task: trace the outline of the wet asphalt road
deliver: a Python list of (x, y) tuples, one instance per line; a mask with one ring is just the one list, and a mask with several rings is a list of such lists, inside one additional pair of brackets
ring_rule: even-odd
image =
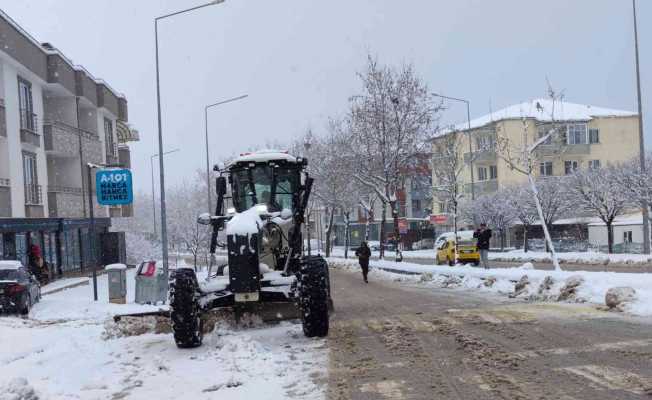
[(578, 399), (652, 399), (652, 318), (639, 318), (601, 311), (590, 305), (555, 303), (527, 303), (493, 295), (455, 289), (438, 289), (426, 286), (375, 280), (372, 271), (369, 284), (363, 284), (360, 274), (334, 269), (331, 274), (335, 310), (331, 319), (329, 376), (327, 390), (329, 399)]

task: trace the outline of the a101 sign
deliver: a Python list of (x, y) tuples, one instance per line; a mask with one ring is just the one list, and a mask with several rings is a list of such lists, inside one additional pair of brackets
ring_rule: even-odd
[(102, 205), (122, 205), (131, 204), (133, 201), (132, 175), (130, 170), (126, 169), (113, 169), (109, 170), (98, 170), (96, 173), (96, 193), (98, 203)]

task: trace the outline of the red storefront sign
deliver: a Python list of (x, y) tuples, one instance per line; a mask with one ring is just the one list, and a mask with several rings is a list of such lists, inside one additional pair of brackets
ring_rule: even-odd
[(435, 215), (430, 215), (430, 223), (433, 225), (444, 225), (448, 224), (449, 218), (450, 217), (446, 214), (433, 214)]

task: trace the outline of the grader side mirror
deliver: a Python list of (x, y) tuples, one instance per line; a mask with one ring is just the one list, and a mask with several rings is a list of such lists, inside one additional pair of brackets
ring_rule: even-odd
[(208, 213), (203, 213), (199, 215), (197, 219), (197, 223), (201, 225), (210, 225), (212, 220), (211, 217), (212, 216)]
[(227, 185), (226, 178), (222, 176), (216, 178), (216, 194), (219, 196), (223, 196), (226, 194), (227, 190)]

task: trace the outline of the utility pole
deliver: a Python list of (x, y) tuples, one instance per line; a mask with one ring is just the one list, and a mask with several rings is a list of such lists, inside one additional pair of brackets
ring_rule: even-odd
[(212, 202), (211, 198), (211, 185), (210, 181), (211, 175), (211, 171), (209, 157), (209, 146), (208, 123), (208, 110), (213, 107), (240, 100), (245, 98), (249, 96), (246, 94), (240, 96), (221, 101), (216, 103), (205, 106), (205, 134), (206, 168), (207, 192), (208, 212), (211, 213), (211, 206)]
[[(643, 117), (642, 100), (640, 74), (640, 67), (638, 41), (637, 19), (636, 8), (636, 0), (632, 0), (633, 9), (634, 27), (635, 53), (636, 74), (637, 86), (638, 111), (639, 127), (639, 155), (641, 172), (645, 174), (646, 166), (645, 158), (644, 137)], [(644, 242), (643, 247), (644, 254), (650, 254), (650, 240), (649, 217), (649, 212), (647, 199), (643, 199), (641, 206), (642, 208), (643, 230), (643, 238)]]
[(169, 277), (168, 249), (167, 230), (167, 218), (165, 192), (164, 167), (163, 154), (163, 133), (162, 126), (161, 103), (159, 56), (158, 23), (164, 19), (204, 8), (210, 6), (220, 4), (225, 0), (214, 0), (208, 3), (157, 17), (154, 19), (155, 47), (155, 64), (157, 116), (157, 123), (159, 154), (159, 170), (161, 199), (160, 202), (161, 232), (163, 267), (166, 283)]

